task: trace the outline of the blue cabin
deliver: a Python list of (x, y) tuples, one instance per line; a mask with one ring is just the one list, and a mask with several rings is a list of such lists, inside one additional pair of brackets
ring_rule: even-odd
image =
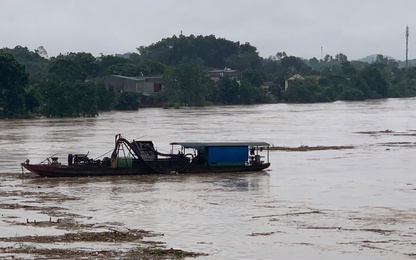
[[(182, 146), (179, 152), (191, 157), (191, 159), (198, 159), (203, 163), (210, 166), (239, 166), (250, 165), (256, 163), (264, 163), (261, 158), (265, 158), (267, 163), (269, 160), (269, 144), (265, 142), (193, 142), (175, 142), (170, 144), (172, 147), (172, 151), (174, 151), (174, 145)], [(267, 150), (267, 156), (259, 155), (263, 150)], [(190, 148), (193, 151), (188, 152)]]

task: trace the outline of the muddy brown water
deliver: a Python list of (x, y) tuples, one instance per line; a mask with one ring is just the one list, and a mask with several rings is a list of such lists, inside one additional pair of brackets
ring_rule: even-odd
[[(61, 235), (69, 231), (76, 232), (93, 227), (105, 229), (142, 229), (164, 235), (153, 239), (165, 243), (166, 247), (209, 254), (202, 259), (270, 259), (279, 258), (302, 259), (306, 258), (333, 259), (363, 258), (368, 259), (413, 259), (416, 255), (416, 98), (357, 102), (339, 102), (324, 104), (282, 104), (247, 106), (212, 107), (192, 109), (167, 110), (155, 108), (123, 113), (119, 112), (104, 113), (96, 118), (17, 120), (0, 120), (0, 188), (1, 202), (0, 237), (13, 237), (33, 235)], [(335, 149), (304, 151), (270, 151), (272, 167), (261, 173), (138, 176), (118, 177), (49, 179), (39, 178), (19, 178), (22, 171), (19, 164), (28, 158), (33, 162), (40, 162), (49, 156), (56, 155), (65, 163), (66, 153), (89, 153), (90, 157), (96, 158), (111, 151), (116, 133), (121, 133), (128, 139), (151, 139), (160, 151), (168, 152), (172, 141), (266, 141), (278, 147), (323, 146), (353, 146), (353, 149)], [(56, 221), (59, 219), (76, 223), (70, 226), (48, 225), (31, 225), (33, 221)], [(98, 245), (94, 247), (127, 248), (132, 244), (117, 242)], [(62, 248), (87, 247), (82, 244), (64, 244)], [(11, 256), (0, 251), (0, 257)]]

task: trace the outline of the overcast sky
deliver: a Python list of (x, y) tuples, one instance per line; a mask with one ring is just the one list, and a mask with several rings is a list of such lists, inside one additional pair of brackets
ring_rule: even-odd
[(371, 54), (381, 54), (401, 60), (405, 60), (405, 34), (406, 26), (410, 27), (409, 50), (409, 58), (416, 58), (416, 0), (255, 0), (147, 0), (0, 0), (0, 48), (7, 47), (12, 48), (19, 44), (32, 50), (42, 45), (51, 56), (73, 52), (88, 52), (94, 55), (133, 52), (140, 46), (146, 46), (173, 35), (179, 35), (182, 31), (184, 35), (213, 35), (233, 41), (248, 42), (257, 48), (260, 55), (266, 57), (284, 51), (289, 55), (305, 58), (321, 58), (321, 46), (324, 54), (344, 53), (351, 60), (361, 58)]

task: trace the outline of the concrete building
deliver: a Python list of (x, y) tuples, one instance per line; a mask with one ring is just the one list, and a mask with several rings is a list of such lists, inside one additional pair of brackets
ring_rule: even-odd
[(294, 74), (294, 75), (285, 80), (285, 88), (284, 90), (286, 91), (290, 85), (290, 83), (296, 80), (304, 80), (305, 78), (298, 74)]
[(144, 95), (148, 95), (162, 91), (162, 76), (142, 77), (130, 77), (118, 75), (112, 75), (105, 77), (104, 82), (109, 85), (113, 87), (115, 92), (118, 93), (125, 91), (139, 93)]

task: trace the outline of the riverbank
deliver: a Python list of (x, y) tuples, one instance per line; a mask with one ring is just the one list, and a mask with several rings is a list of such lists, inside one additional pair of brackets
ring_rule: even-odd
[(64, 194), (57, 191), (51, 192), (44, 189), (43, 185), (37, 186), (26, 185), (25, 183), (37, 178), (14, 174), (0, 174), (0, 195), (3, 199), (0, 205), (1, 213), (0, 255), (0, 259), (20, 259), (35, 258), (58, 259), (87, 259), (94, 258), (117, 259), (132, 259), (139, 256), (143, 259), (176, 259), (191, 258), (206, 255), (202, 253), (185, 251), (180, 249), (167, 248), (166, 243), (156, 240), (163, 237), (163, 234), (140, 229), (126, 228), (122, 222), (103, 222), (90, 220), (99, 220), (99, 218), (75, 213), (69, 208), (61, 205), (66, 202), (83, 200), (75, 195)]

